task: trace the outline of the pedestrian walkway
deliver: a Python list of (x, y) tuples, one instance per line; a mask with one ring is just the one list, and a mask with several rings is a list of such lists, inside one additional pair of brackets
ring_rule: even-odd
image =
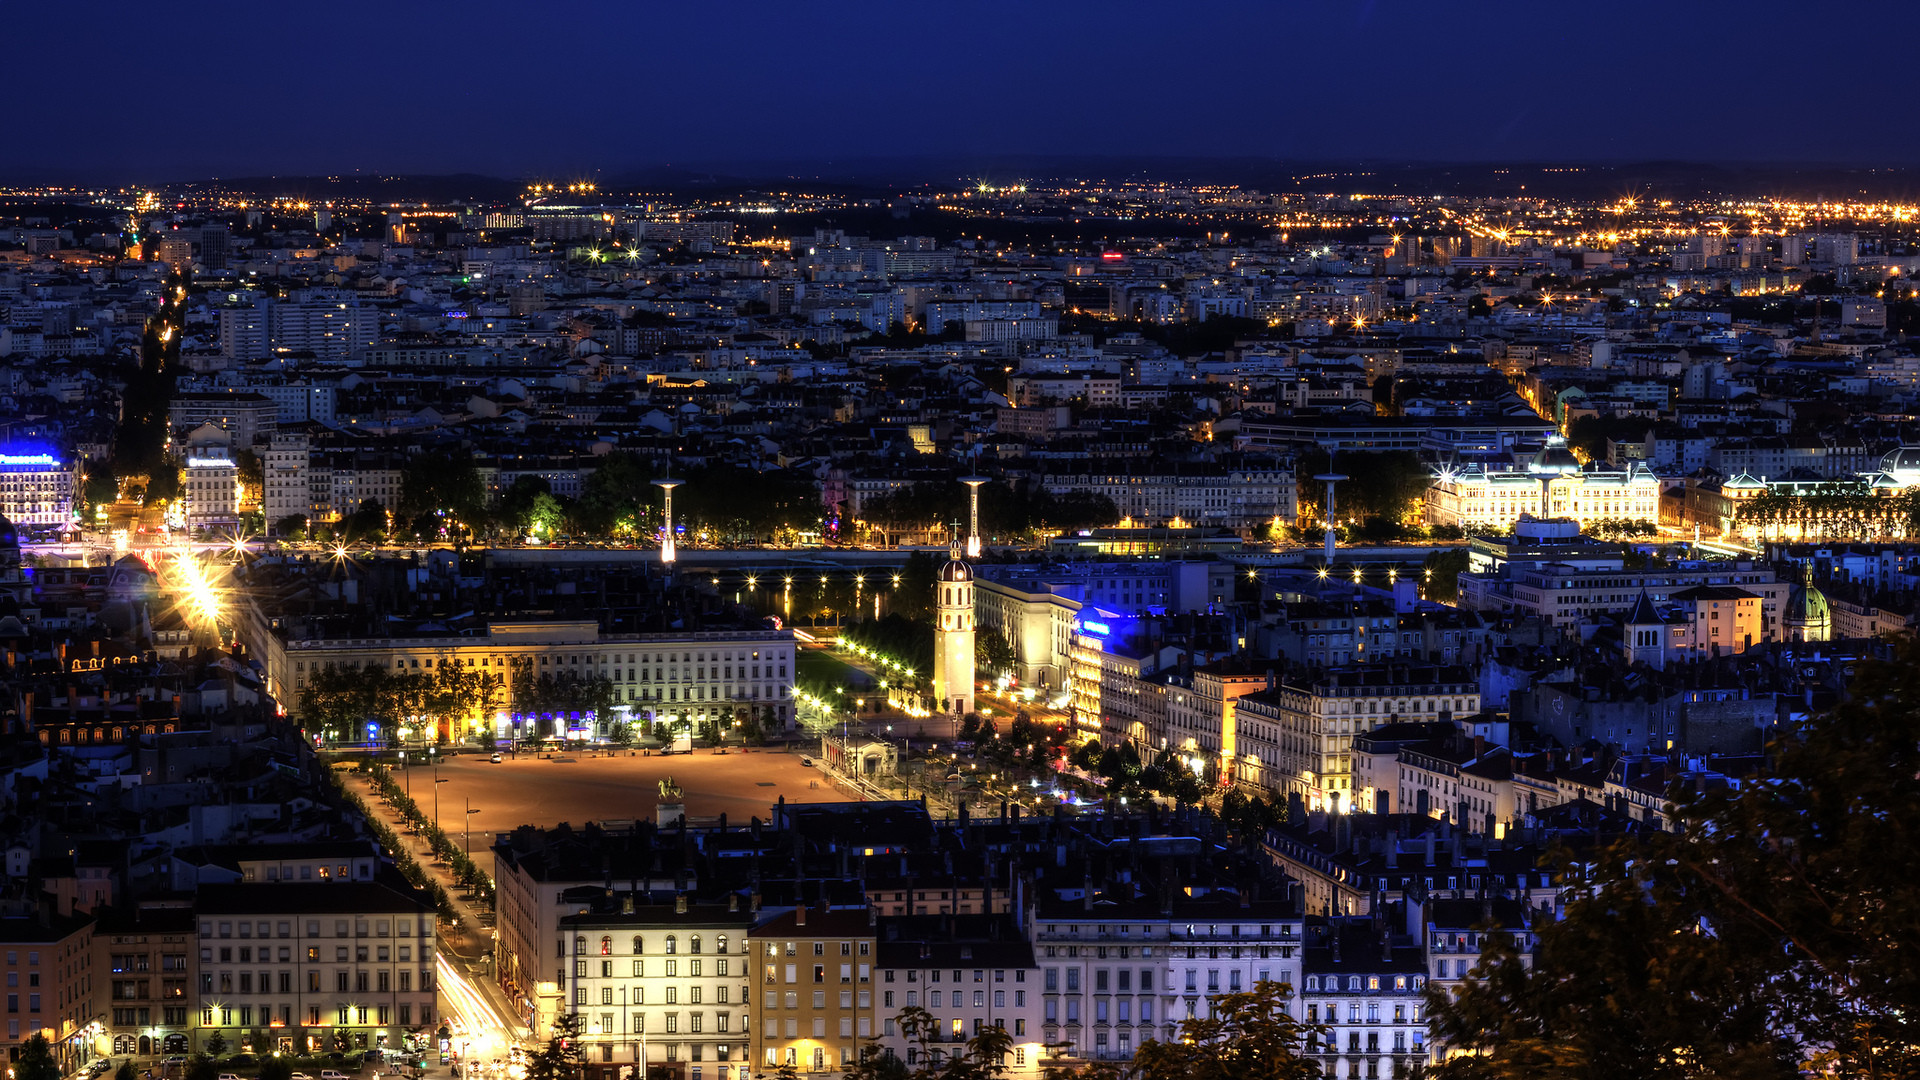
[(454, 878), (450, 866), (436, 859), (425, 836), (415, 832), (381, 797), (369, 781), (355, 772), (341, 776), (348, 789), (361, 798), (367, 809), (385, 823), (407, 847), (407, 852), (445, 892), (460, 921), (456, 927), (440, 926), (439, 935), (443, 955), (449, 957), (485, 998), (496, 1014), (501, 1026), (517, 1039), (529, 1036), (516, 1011), (493, 979), (494, 951), (494, 911), (479, 904)]

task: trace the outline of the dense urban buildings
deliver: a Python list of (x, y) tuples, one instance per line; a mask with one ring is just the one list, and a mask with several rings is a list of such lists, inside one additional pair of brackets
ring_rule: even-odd
[(1483, 1046), (1446, 1027), (1452, 996), (1485, 993), (1488, 965), (1558, 963), (1541, 940), (1591, 915), (1559, 852), (1601, 875), (1609, 848), (1696, 834), (1695, 809), (1763, 790), (1801, 734), (1858, 705), (1857, 682), (1897, 668), (1920, 596), (1919, 209), (1888, 196), (1818, 199), (1705, 188), (1626, 194), (1521, 168), (1420, 190), (1347, 173), (1243, 184), (1080, 175), (858, 187), (792, 183), (659, 190), (580, 179), (262, 182), (0, 191), (0, 927), (10, 1062), (48, 1051), (67, 1073), (111, 1057), (174, 1076), (168, 1057), (281, 1055), (305, 1069), (488, 1067), (559, 1032), (580, 1080), (734, 1080), (855, 1073), (876, 1054), (927, 1071), (985, 1053), (1019, 1080), (1149, 1059), (1252, 1000), (1310, 1026), (1292, 1049), (1333, 1077), (1392, 1077)]

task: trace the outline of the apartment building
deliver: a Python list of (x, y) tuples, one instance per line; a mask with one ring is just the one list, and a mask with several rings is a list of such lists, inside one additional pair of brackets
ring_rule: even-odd
[(753, 1061), (762, 1070), (790, 1066), (802, 1075), (838, 1074), (858, 1059), (862, 1045), (880, 1030), (879, 1011), (874, 1002), (874, 972), (877, 916), (871, 908), (840, 910), (802, 905), (753, 928), (748, 935), (761, 995)]
[(197, 981), (197, 920), (192, 906), (141, 905), (97, 910), (91, 962), (106, 991), (102, 1012), (103, 1029), (95, 1048), (121, 1057), (187, 1053), (191, 1048), (193, 988)]
[(4, 976), (6, 1003), (6, 1044), (9, 1060), (17, 1060), (22, 1042), (38, 1033), (53, 1044), (54, 1054), (65, 1071), (79, 1068), (91, 1055), (91, 1044), (75, 1038), (99, 1018), (99, 1001), (91, 959), (94, 919), (87, 915), (53, 913), (42, 916), (0, 916), (0, 976)]
[(555, 950), (556, 991), (562, 1008), (583, 1017), (589, 1080), (610, 1079), (642, 1062), (649, 1077), (664, 1070), (676, 1080), (744, 1080), (749, 1074), (754, 959), (748, 937), (755, 915), (736, 893), (726, 903), (693, 904), (683, 894), (669, 903), (654, 903), (648, 894), (603, 892), (589, 910), (559, 918)]
[(1392, 933), (1367, 921), (1336, 920), (1309, 927), (1310, 942), (1305, 949), (1304, 1017), (1308, 1023), (1328, 1025), (1324, 1036), (1309, 1042), (1307, 1053), (1320, 1061), (1325, 1076), (1389, 1078), (1426, 1061), (1424, 998), (1427, 958), (1420, 944), (1400, 944)]
[(1063, 1047), (1066, 1056), (1090, 1060), (1125, 1060), (1147, 1039), (1174, 1040), (1182, 1019), (1210, 1015), (1213, 997), (1248, 991), (1262, 981), (1299, 985), (1302, 920), (1291, 901), (1267, 900), (1223, 890), (1194, 897), (1173, 894), (1160, 901), (1087, 892), (1076, 897), (1043, 900), (1033, 914), (1031, 932), (1041, 977), (1042, 1033), (1047, 1044)]
[(202, 886), (196, 897), (198, 964), (196, 1050), (218, 1030), (229, 1044), (257, 1053), (303, 1053), (338, 1050), (351, 1051), (404, 1046), (406, 1034), (435, 1024), (435, 923), (433, 906), (424, 896), (379, 882), (354, 881), (323, 886), (282, 882)]
[(1273, 689), (1241, 695), (1235, 706), (1242, 723), (1259, 724), (1277, 735), (1268, 745), (1278, 757), (1275, 763), (1261, 762), (1261, 774), (1273, 792), (1301, 795), (1310, 809), (1352, 807), (1356, 797), (1352, 740), (1381, 726), (1394, 723), (1445, 721), (1479, 712), (1480, 693), (1476, 673), (1463, 666), (1383, 664), (1327, 669), (1309, 675), (1289, 677)]
[[(1014, 1042), (1006, 1063), (1008, 1076), (1038, 1076), (1046, 1048), (1042, 1039), (1040, 977), (1033, 946), (1014, 917), (973, 915), (952, 918), (924, 917), (882, 918), (876, 964), (882, 1051), (902, 1059), (910, 1070), (939, 1062), (965, 1053), (965, 1042), (990, 1027), (1003, 1028)], [(933, 1033), (923, 1044), (900, 1027), (896, 1019), (902, 1009), (923, 1008), (933, 1019)]]
[(1523, 565), (1515, 563), (1485, 574), (1464, 573), (1459, 576), (1461, 606), (1482, 610), (1509, 610), (1522, 615), (1536, 615), (1556, 626), (1572, 626), (1601, 615), (1620, 616), (1633, 610), (1644, 590), (1654, 604), (1680, 603), (1687, 590), (1700, 586), (1731, 588), (1759, 597), (1757, 641), (1781, 640), (1782, 610), (1795, 585), (1781, 580), (1771, 566), (1743, 561), (1704, 561), (1657, 568), (1584, 567), (1555, 563)]

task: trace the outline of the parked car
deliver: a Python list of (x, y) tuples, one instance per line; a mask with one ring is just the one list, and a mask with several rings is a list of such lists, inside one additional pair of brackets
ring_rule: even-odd
[(815, 764), (813, 759), (809, 756), (803, 756), (801, 761), (802, 767), (811, 767)]
[(503, 755), (499, 752), (496, 751), (491, 754), (489, 759), (491, 763), (501, 763), (503, 760)]
[(239, 1078), (236, 1074), (228, 1073), (222, 1073), (218, 1075), (218, 1080), (239, 1080)]
[(320, 1080), (351, 1080), (348, 1076), (340, 1071), (328, 1069), (323, 1069), (320, 1075)]

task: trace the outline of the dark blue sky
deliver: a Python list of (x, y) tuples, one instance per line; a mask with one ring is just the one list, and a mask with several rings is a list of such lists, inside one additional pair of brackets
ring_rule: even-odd
[(1920, 162), (1920, 111), (1909, 90), (1920, 3), (1667, 0), (1657, 3), (1283, 2), (1279, 0), (868, 2), (574, 0), (144, 2), (15, 0), (7, 5), (8, 136), (0, 148), (0, 176), (162, 180), (212, 175), (360, 171), (547, 175), (653, 166), (1002, 154), (1258, 156), (1290, 159), (1775, 161), (1910, 164)]

